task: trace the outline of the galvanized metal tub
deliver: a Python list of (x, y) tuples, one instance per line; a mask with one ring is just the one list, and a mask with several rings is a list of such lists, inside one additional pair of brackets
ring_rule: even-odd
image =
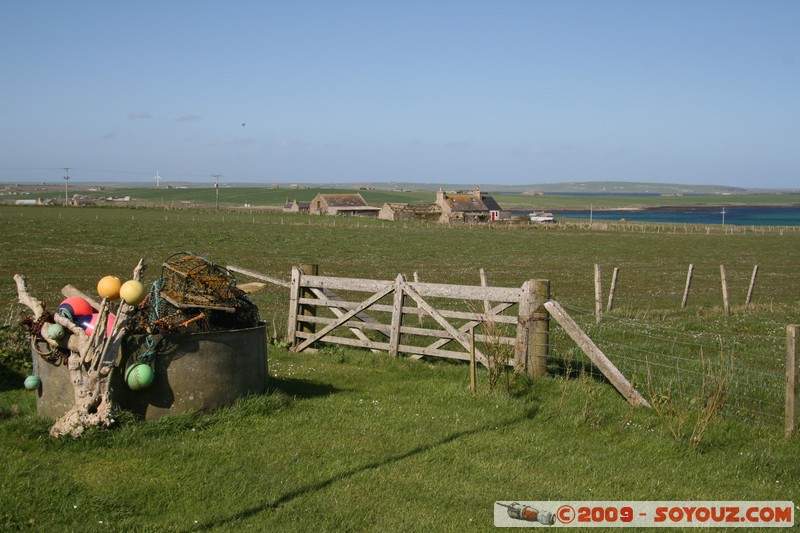
[[(189, 334), (171, 334), (165, 335), (154, 364), (155, 379), (148, 388), (135, 391), (130, 389), (124, 381), (125, 362), (143, 349), (146, 337), (142, 335), (127, 336), (122, 348), (121, 365), (113, 370), (111, 379), (112, 397), (117, 406), (147, 420), (154, 420), (166, 415), (178, 414), (190, 411), (207, 411), (233, 403), (240, 397), (266, 392), (268, 382), (268, 363), (266, 333), (266, 323), (252, 328)], [(37, 396), (37, 410), (40, 416), (57, 419), (74, 405), (73, 389), (66, 365), (56, 366), (38, 360), (38, 374), (42, 383)]]

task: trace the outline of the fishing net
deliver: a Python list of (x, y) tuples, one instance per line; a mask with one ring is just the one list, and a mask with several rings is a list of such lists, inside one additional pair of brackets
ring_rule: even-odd
[(260, 319), (257, 307), (236, 284), (236, 279), (228, 270), (190, 252), (179, 252), (171, 256), (163, 263), (161, 276), (153, 282), (148, 297), (139, 308), (137, 330), (151, 334), (178, 332), (186, 333), (249, 328), (259, 324)]

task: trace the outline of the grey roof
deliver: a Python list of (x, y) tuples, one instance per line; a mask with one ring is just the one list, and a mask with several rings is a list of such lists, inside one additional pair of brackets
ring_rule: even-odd
[(367, 204), (361, 195), (356, 193), (357, 194), (320, 194), (319, 196), (325, 203), (329, 207), (367, 207)]

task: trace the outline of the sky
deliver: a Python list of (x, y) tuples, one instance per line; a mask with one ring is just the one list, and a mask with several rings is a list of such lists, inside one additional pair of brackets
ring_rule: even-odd
[(752, 188), (797, 188), (800, 175), (800, 0), (671, 0), (563, 0), (179, 1), (1, 0), (0, 17), (0, 182), (60, 182), (67, 166), (73, 180), (151, 182), (157, 171), (163, 181), (211, 182), (215, 173), (228, 183), (310, 183), (407, 182), (514, 185), (582, 181), (618, 181), (725, 185)]

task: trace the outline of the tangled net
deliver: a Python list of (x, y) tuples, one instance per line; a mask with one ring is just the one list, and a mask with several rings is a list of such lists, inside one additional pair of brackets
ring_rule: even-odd
[(148, 297), (140, 306), (137, 315), (137, 324), (132, 331), (151, 335), (175, 332), (188, 333), (247, 328), (256, 326), (260, 320), (257, 306), (248, 298), (245, 292), (236, 287), (236, 279), (228, 270), (190, 252), (179, 252), (171, 256), (163, 263), (161, 276), (153, 282)]

